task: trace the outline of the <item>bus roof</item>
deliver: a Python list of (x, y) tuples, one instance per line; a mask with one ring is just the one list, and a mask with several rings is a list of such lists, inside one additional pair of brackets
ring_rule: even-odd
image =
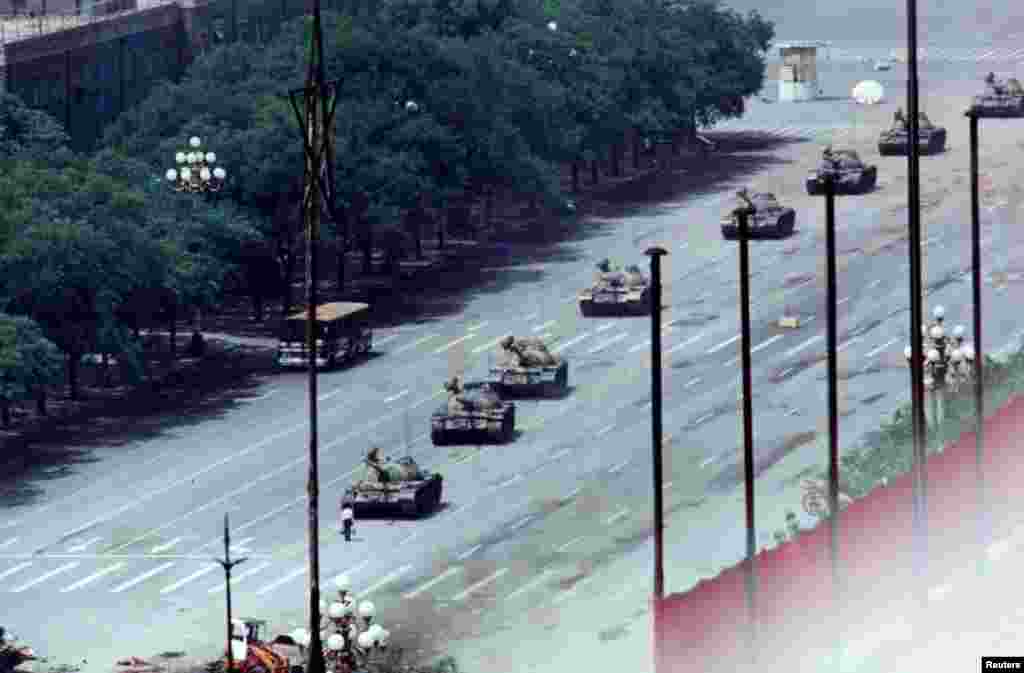
[[(328, 322), (340, 319), (369, 309), (369, 305), (365, 303), (353, 302), (334, 302), (323, 304), (317, 306), (316, 317), (318, 322)], [(290, 321), (305, 321), (307, 318), (307, 310), (302, 310), (291, 315), (286, 319)]]

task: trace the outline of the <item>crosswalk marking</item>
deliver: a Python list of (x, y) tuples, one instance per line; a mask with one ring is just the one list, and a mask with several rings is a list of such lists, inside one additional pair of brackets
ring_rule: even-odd
[(45, 581), (46, 580), (57, 575), (68, 571), (81, 564), (78, 562), (71, 562), (48, 572), (23, 585), (12, 590), (12, 592), (17, 593), (22, 592)]
[(132, 587), (162, 572), (175, 565), (175, 562), (167, 562), (156, 567), (118, 586), (111, 590), (112, 593), (119, 593)]
[(457, 566), (448, 569), (445, 572), (422, 585), (413, 591), (403, 595), (403, 598), (410, 599), (420, 595), (449, 577), (463, 571), (462, 567)]
[(126, 564), (125, 562), (118, 562), (99, 571), (60, 590), (62, 593), (76, 590), (94, 582), (104, 576), (123, 568)]
[(212, 572), (217, 569), (217, 566), (211, 565), (202, 569), (201, 569), (182, 579), (160, 590), (161, 594), (169, 593), (192, 581)]
[(451, 601), (461, 601), (473, 593), (496, 580), (508, 572), (508, 567), (499, 570), (493, 573), (489, 576), (475, 583), (452, 598)]

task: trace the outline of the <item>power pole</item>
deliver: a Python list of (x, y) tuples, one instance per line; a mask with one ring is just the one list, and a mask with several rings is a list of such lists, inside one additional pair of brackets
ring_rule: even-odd
[(226, 654), (227, 660), (226, 673), (232, 673), (235, 667), (231, 641), (232, 641), (232, 612), (231, 589), (231, 572), (233, 567), (246, 561), (247, 557), (232, 560), (230, 556), (229, 514), (225, 513), (224, 522), (224, 558), (215, 560), (221, 565), (225, 572), (226, 606), (227, 638), (227, 650)]
[[(309, 360), (309, 466), (307, 486), (308, 507), (308, 583), (310, 651), (307, 673), (323, 673), (326, 669), (320, 632), (320, 623), (318, 494), (317, 389), (317, 272), (316, 255), (318, 246), (321, 210), (325, 202), (331, 207), (331, 196), (325, 183), (332, 168), (326, 161), (331, 154), (332, 126), (337, 97), (325, 82), (323, 58), (323, 39), (321, 21), (320, 0), (313, 0), (313, 28), (310, 46), (310, 60), (305, 88), (290, 91), (290, 98), (302, 133), (305, 159), (304, 189), (302, 206), (306, 230), (307, 356)], [(304, 110), (299, 109), (297, 99), (301, 93)]]

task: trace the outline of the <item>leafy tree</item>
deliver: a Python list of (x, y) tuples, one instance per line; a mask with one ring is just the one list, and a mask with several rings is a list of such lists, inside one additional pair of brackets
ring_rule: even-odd
[(19, 97), (5, 91), (0, 91), (0, 158), (5, 162), (14, 159), (50, 159), (56, 154), (63, 156), (69, 155), (69, 138), (60, 122), (44, 112), (27, 107)]
[(30, 319), (0, 313), (0, 414), (4, 428), (10, 425), (10, 406), (18, 401), (34, 398), (38, 401), (40, 411), (45, 412), (45, 387), (59, 382), (62, 375), (62, 358), (57, 347), (44, 336), (40, 326)]

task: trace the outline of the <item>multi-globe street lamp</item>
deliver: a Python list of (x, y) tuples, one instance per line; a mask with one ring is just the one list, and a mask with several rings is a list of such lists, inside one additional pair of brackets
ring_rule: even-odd
[[(165, 178), (176, 191), (195, 194), (207, 194), (219, 192), (225, 186), (227, 175), (225, 168), (215, 164), (217, 160), (216, 154), (211, 151), (203, 151), (201, 139), (197, 136), (191, 136), (188, 142), (188, 149), (175, 152), (175, 162), (178, 167), (166, 169)], [(201, 350), (203, 344), (200, 329), (201, 314), (198, 306), (195, 313), (192, 340), (192, 350)], [(172, 329), (172, 355), (174, 351), (174, 333)]]
[[(942, 434), (945, 408), (945, 394), (947, 390), (955, 392), (960, 385), (973, 379), (975, 355), (973, 344), (965, 343), (965, 328), (961, 325), (956, 325), (949, 336), (944, 326), (945, 308), (937, 305), (933, 311), (933, 322), (922, 326), (922, 337), (924, 341), (922, 363), (925, 389), (931, 393), (931, 417), (934, 427), (939, 433), (940, 452), (943, 446), (945, 438)], [(912, 347), (908, 344), (903, 351), (908, 364), (913, 364), (913, 356)]]

